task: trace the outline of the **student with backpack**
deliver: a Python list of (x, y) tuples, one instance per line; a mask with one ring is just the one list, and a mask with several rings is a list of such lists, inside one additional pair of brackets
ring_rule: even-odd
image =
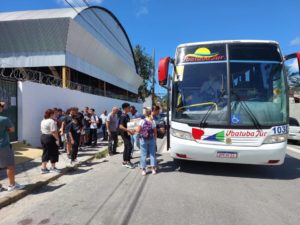
[(157, 130), (155, 121), (152, 119), (151, 114), (151, 110), (149, 109), (144, 109), (144, 114), (145, 118), (141, 120), (136, 130), (140, 135), (140, 149), (141, 155), (140, 162), (140, 166), (142, 170), (142, 174), (144, 177), (147, 173), (146, 168), (147, 167), (146, 163), (147, 153), (149, 152), (150, 157), (150, 161), (152, 173), (153, 175), (156, 174), (156, 163), (157, 165), (156, 158), (156, 144)]

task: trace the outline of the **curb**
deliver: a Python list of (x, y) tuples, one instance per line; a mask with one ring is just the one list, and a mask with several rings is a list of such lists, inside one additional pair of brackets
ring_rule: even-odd
[(75, 165), (74, 167), (68, 167), (68, 166), (62, 169), (60, 174), (53, 174), (53, 175), (49, 177), (45, 177), (45, 179), (32, 184), (28, 184), (25, 188), (21, 190), (17, 190), (12, 192), (6, 196), (0, 199), (0, 209), (11, 204), (16, 202), (34, 191), (42, 187), (64, 175), (71, 171), (75, 170), (81, 165), (96, 158), (96, 154), (99, 153), (97, 154), (107, 151), (107, 147), (105, 147), (97, 152), (92, 156), (91, 156)]

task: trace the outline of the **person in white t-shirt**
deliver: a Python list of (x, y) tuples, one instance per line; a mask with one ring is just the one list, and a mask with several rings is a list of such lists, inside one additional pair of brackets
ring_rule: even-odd
[[(140, 140), (138, 132), (137, 134), (135, 134), (131, 136), (131, 140), (133, 148), (132, 152), (131, 153), (131, 157), (133, 157), (133, 152), (135, 148), (135, 145), (139, 150), (140, 148)], [(137, 119), (141, 118), (144, 116), (142, 115), (136, 110), (135, 106), (131, 105), (133, 106), (130, 106), (130, 112), (129, 116), (131, 121)]]
[(103, 136), (103, 141), (107, 141), (107, 135), (108, 137), (107, 133), (107, 129), (106, 124), (108, 115), (107, 114), (107, 110), (105, 110), (100, 116), (101, 121), (102, 119), (102, 123), (101, 128)]
[(90, 128), (89, 141), (89, 145), (92, 145), (94, 148), (97, 144), (97, 124), (99, 123), (99, 119), (95, 112), (95, 111), (92, 107), (89, 111), (91, 116), (90, 119)]
[[(54, 115), (54, 111), (52, 109), (48, 109), (44, 114), (44, 118), (41, 122), (41, 142), (43, 149), (42, 159), (41, 172), (43, 174), (51, 172), (60, 173), (60, 170), (55, 167), (56, 163), (58, 162), (59, 156), (58, 145), (59, 147), (59, 140), (57, 126), (54, 120), (53, 119)], [(47, 167), (48, 160), (52, 163), (49, 171)]]
[(145, 118), (141, 120), (136, 130), (140, 135), (140, 149), (141, 153), (140, 162), (140, 166), (142, 170), (142, 176), (146, 175), (147, 171), (146, 170), (147, 167), (146, 162), (147, 154), (149, 151), (150, 159), (150, 164), (152, 172), (152, 174), (156, 174), (156, 168), (157, 164), (156, 159), (156, 144), (157, 130), (155, 121), (152, 119), (151, 114), (151, 110), (145, 108), (144, 110), (144, 114)]

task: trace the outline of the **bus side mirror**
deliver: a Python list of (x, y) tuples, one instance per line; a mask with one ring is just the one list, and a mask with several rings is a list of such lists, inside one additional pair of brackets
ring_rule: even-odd
[(296, 53), (295, 53), (287, 55), (284, 57), (285, 61), (296, 59), (298, 61), (296, 61), (298, 65), (298, 71), (300, 71), (300, 52)]
[(159, 85), (161, 86), (165, 86), (167, 84), (168, 76), (169, 64), (171, 59), (169, 58), (171, 57), (168, 57), (160, 59), (159, 63), (158, 72), (158, 77)]
[(300, 52), (296, 53), (295, 53), (285, 56), (285, 70), (286, 68), (288, 82), (290, 89), (295, 89), (295, 88), (299, 89), (300, 85)]

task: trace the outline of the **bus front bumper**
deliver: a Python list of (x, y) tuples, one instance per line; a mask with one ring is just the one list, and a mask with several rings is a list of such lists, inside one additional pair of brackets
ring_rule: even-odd
[(181, 139), (171, 136), (171, 145), (170, 151), (171, 157), (184, 160), (201, 161), (213, 162), (228, 163), (248, 164), (263, 165), (280, 165), (284, 163), (285, 156), (287, 143), (285, 142), (278, 143), (272, 144), (264, 144), (258, 147), (254, 146), (237, 146), (225, 145), (203, 144), (198, 143), (194, 141)]

